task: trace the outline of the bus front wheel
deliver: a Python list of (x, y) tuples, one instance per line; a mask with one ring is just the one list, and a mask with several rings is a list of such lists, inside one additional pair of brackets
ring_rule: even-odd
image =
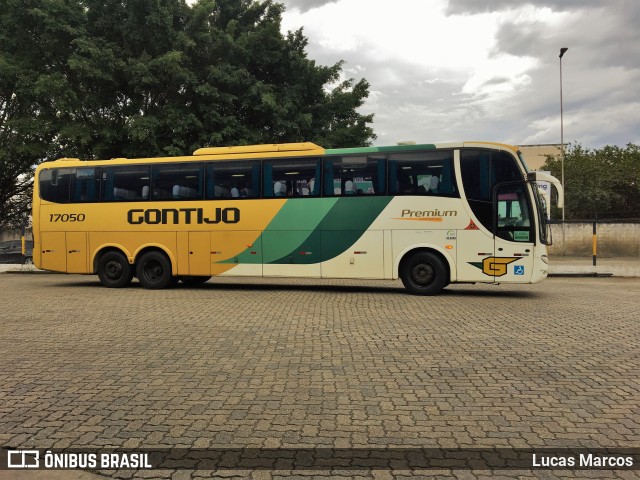
[(440, 292), (447, 284), (447, 270), (441, 258), (432, 253), (423, 251), (412, 254), (403, 260), (400, 266), (400, 276), (405, 287), (411, 294), (418, 295), (434, 295)]
[(169, 260), (164, 254), (157, 251), (151, 251), (143, 254), (137, 263), (136, 270), (136, 274), (140, 283), (144, 288), (151, 289), (161, 289), (165, 288), (171, 284), (173, 277), (172, 278), (171, 264)]
[(99, 279), (102, 285), (109, 288), (121, 288), (129, 285), (133, 276), (133, 269), (124, 254), (116, 251), (108, 251), (99, 258), (97, 271)]

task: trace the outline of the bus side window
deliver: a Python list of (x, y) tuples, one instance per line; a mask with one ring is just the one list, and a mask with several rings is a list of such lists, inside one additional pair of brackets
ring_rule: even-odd
[(518, 242), (532, 242), (534, 237), (530, 219), (530, 209), (529, 205), (523, 184), (505, 184), (497, 187), (497, 216), (496, 235), (506, 240)]
[(516, 159), (505, 152), (481, 149), (462, 149), (460, 155), (460, 164), (464, 191), (470, 206), (476, 217), (491, 232), (493, 222), (492, 201), (493, 189), (497, 184), (505, 182), (521, 181), (523, 177), (518, 168)]
[(325, 181), (324, 196), (355, 196), (385, 194), (385, 174), (386, 156), (382, 155), (347, 155), (324, 158), (324, 175)]
[(456, 187), (455, 177), (453, 167), (453, 150), (447, 150), (429, 151), (393, 154), (389, 162), (389, 194), (406, 195), (431, 195), (455, 197), (459, 197)]
[(260, 161), (243, 161), (241, 162), (214, 162), (206, 164), (205, 169), (205, 199), (227, 199), (258, 198), (260, 191)]
[(141, 201), (146, 200), (143, 196), (143, 191), (145, 186), (149, 187), (150, 175), (150, 170), (148, 166), (140, 165), (130, 166), (102, 167), (102, 201), (110, 202), (115, 201)]
[(202, 199), (202, 164), (198, 163), (179, 163), (173, 164), (157, 165), (152, 167), (152, 173), (151, 200), (198, 200)]
[(99, 169), (95, 168), (77, 168), (72, 176), (71, 181), (71, 203), (84, 202), (99, 202), (100, 186), (100, 182)]
[(294, 158), (292, 159), (283, 159), (276, 161), (265, 161), (263, 165), (263, 190), (265, 198), (278, 197), (306, 197), (319, 196), (319, 188), (317, 188), (315, 179), (320, 177), (320, 169), (321, 161), (317, 158)]

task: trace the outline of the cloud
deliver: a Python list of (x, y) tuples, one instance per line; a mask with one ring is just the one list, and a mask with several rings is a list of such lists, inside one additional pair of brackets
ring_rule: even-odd
[(576, 8), (587, 8), (591, 6), (598, 6), (602, 5), (602, 0), (497, 0), (481, 1), (475, 0), (449, 0), (446, 15), (454, 15), (473, 14), (502, 11), (509, 9), (516, 9), (528, 5), (534, 5), (539, 8), (547, 7), (559, 11), (572, 10)]
[(532, 82), (528, 95), (516, 96), (523, 118), (530, 119), (520, 134), (526, 143), (559, 141), (560, 121), (559, 108), (559, 47), (564, 46), (570, 48), (563, 58), (563, 87), (565, 139), (577, 141), (588, 146), (634, 142), (640, 137), (640, 118), (629, 105), (636, 105), (640, 95), (640, 60), (635, 52), (640, 41), (640, 33), (635, 26), (640, 20), (640, 2), (611, 1), (596, 8), (593, 3), (569, 12), (552, 12), (548, 18), (522, 18), (518, 21), (502, 23), (496, 35), (496, 43), (493, 50), (494, 55), (506, 54), (538, 59), (538, 66), (529, 72)]
[(472, 139), (503, 141), (518, 144), (559, 142), (560, 133), (559, 76), (559, 48), (567, 46), (569, 50), (563, 59), (565, 139), (579, 141), (589, 147), (638, 141), (640, 118), (635, 114), (640, 93), (640, 58), (636, 53), (640, 40), (640, 2), (625, 0), (598, 1), (546, 0), (531, 2), (519, 0), (492, 0), (485, 2), (466, 0), (397, 0), (390, 9), (387, 2), (370, 0), (364, 9), (361, 0), (308, 1), (282, 0), (291, 7), (283, 20), (284, 30), (295, 30), (302, 25), (309, 40), (308, 54), (319, 63), (329, 65), (345, 59), (344, 74), (348, 77), (365, 78), (371, 83), (371, 93), (362, 111), (375, 114), (373, 127), (378, 136), (376, 145), (391, 144), (403, 140), (430, 142)]
[(592, 66), (624, 66), (628, 68), (638, 68), (639, 60), (635, 51), (640, 43), (640, 29), (636, 28), (640, 21), (640, 2), (627, 2), (623, 0), (609, 1), (605, 6), (576, 9), (571, 12), (554, 12), (550, 10), (538, 16), (524, 15), (509, 21), (501, 22), (496, 37), (495, 52), (502, 52), (517, 56), (529, 56), (557, 61), (560, 47), (569, 47), (568, 57), (577, 55), (585, 60)]
[(328, 4), (335, 2), (339, 0), (287, 0), (282, 2), (292, 9), (298, 10), (302, 12), (306, 12), (315, 8), (318, 8)]

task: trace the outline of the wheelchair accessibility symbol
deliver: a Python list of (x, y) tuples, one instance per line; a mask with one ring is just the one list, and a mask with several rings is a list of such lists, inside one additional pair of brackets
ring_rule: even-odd
[(514, 274), (517, 275), (524, 275), (525, 271), (525, 270), (524, 266), (519, 265), (515, 265), (517, 266), (514, 266)]

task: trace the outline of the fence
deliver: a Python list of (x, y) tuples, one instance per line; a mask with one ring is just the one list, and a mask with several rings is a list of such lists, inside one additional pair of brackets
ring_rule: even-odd
[[(0, 229), (0, 242), (20, 239), (22, 234), (21, 230), (6, 230)], [(29, 227), (25, 232), (25, 236), (30, 240), (32, 239), (32, 233)]]
[(597, 220), (599, 221), (570, 221), (555, 223), (551, 225), (553, 245), (548, 248), (549, 255), (562, 256), (591, 257), (595, 248), (598, 257), (640, 257), (640, 222), (636, 221), (630, 222)]

